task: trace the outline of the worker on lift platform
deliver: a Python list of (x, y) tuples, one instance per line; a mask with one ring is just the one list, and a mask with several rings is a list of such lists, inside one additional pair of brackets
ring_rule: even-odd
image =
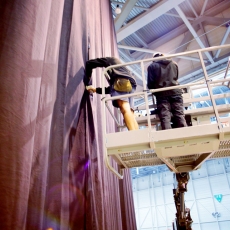
[[(162, 91), (154, 93), (157, 103), (157, 110), (159, 118), (161, 122), (161, 126), (163, 130), (166, 129), (171, 129), (171, 115), (175, 123), (175, 127), (183, 127), (187, 126), (184, 114), (182, 91), (181, 89), (170, 89), (172, 90)], [(162, 60), (154, 61), (149, 65), (148, 70), (147, 85), (149, 89), (155, 89), (162, 88), (179, 85), (178, 81), (178, 68), (177, 64), (170, 59), (164, 59)], [(163, 54), (157, 53), (153, 57), (163, 56)]]
[[(105, 87), (105, 93), (114, 96), (119, 96), (135, 92), (136, 88), (136, 82), (134, 78), (126, 67), (122, 66), (120, 67), (114, 68), (108, 71), (108, 74), (111, 79), (107, 79), (110, 86)], [(91, 77), (93, 69), (99, 67), (108, 67), (112, 65), (122, 64), (120, 60), (114, 57), (105, 57), (103, 58), (99, 58), (90, 60), (86, 62), (86, 74), (84, 80), (85, 85), (87, 90), (94, 93), (102, 94), (102, 88), (95, 88), (91, 85)], [(134, 102), (132, 97), (124, 98), (112, 101), (113, 106), (119, 108), (123, 116), (126, 125), (129, 130), (137, 130), (139, 127), (134, 115)]]

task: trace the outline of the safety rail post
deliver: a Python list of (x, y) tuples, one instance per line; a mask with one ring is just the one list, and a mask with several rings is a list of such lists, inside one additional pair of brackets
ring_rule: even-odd
[(150, 116), (149, 107), (148, 101), (148, 97), (147, 93), (148, 95), (146, 88), (146, 84), (144, 83), (146, 83), (144, 71), (144, 63), (142, 60), (141, 63), (142, 74), (143, 86), (144, 96), (146, 107), (147, 119), (148, 123), (148, 127), (150, 130), (151, 126)]
[(215, 100), (212, 92), (212, 88), (210, 84), (211, 84), (209, 79), (208, 76), (205, 66), (201, 52), (202, 51), (198, 51), (198, 53), (201, 63), (202, 69), (203, 67), (204, 76), (207, 86), (209, 92), (210, 98), (212, 102), (213, 108), (216, 118), (217, 122), (220, 132), (220, 134), (223, 132), (219, 116), (219, 113), (217, 109)]
[(105, 104), (111, 115), (115, 121), (118, 127), (120, 127), (121, 126), (117, 119), (113, 114), (107, 103), (107, 101), (105, 101)]
[[(202, 83), (203, 84), (206, 82), (204, 81), (197, 83), (191, 83), (184, 85), (183, 84), (175, 86), (165, 87), (166, 88), (152, 89), (148, 91), (152, 93), (159, 92), (173, 89), (178, 89), (182, 88), (186, 86), (186, 87), (191, 86), (195, 86)], [(220, 82), (222, 82), (221, 80)]]
[(227, 76), (227, 75), (230, 65), (230, 58), (229, 56), (228, 63), (226, 69), (225, 75), (224, 76), (224, 80)]
[[(227, 76), (227, 75), (230, 65), (230, 57), (229, 57), (226, 69), (224, 77), (224, 80)], [(223, 86), (225, 82), (223, 82), (222, 84)], [(228, 83), (228, 85), (229, 85), (229, 84)]]
[(101, 98), (102, 104), (102, 127), (103, 133), (102, 131), (103, 147), (103, 155), (104, 155), (103, 159), (107, 168), (113, 172), (119, 179), (123, 179), (123, 173), (119, 173), (116, 169), (114, 169), (110, 162), (110, 157), (108, 157), (106, 145), (106, 128), (107, 130), (106, 121), (106, 105), (107, 101), (105, 99), (105, 79), (104, 75), (108, 74), (107, 73), (106, 68), (102, 73), (102, 100)]
[[(105, 82), (104, 75), (104, 71), (102, 71), (102, 100), (101, 98), (102, 104), (102, 120), (103, 140), (105, 140), (106, 132), (106, 116), (105, 105), (106, 107), (105, 103), (106, 103), (104, 99), (105, 99)], [(104, 142), (103, 148), (106, 148), (104, 147), (105, 143)]]

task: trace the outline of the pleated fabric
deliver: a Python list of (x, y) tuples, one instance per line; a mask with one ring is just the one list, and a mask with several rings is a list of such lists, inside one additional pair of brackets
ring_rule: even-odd
[[(103, 164), (102, 140), (101, 99), (100, 95), (89, 95), (84, 86), (83, 81), (86, 59), (107, 56), (118, 56), (112, 15), (109, 0), (32, 0), (1, 0), (0, 9), (0, 137), (0, 229), (9, 230), (52, 230), (79, 230), (83, 229), (92, 230), (131, 230), (136, 229), (130, 174), (126, 170), (124, 180), (118, 180)], [(96, 69), (92, 75), (93, 85), (101, 86), (101, 69)], [(116, 126), (108, 113), (108, 131), (114, 131)]]

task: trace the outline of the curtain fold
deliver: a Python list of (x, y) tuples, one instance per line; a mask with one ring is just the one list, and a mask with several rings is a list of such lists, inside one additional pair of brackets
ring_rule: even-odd
[[(85, 63), (89, 58), (95, 58), (105, 56), (118, 56), (113, 21), (109, 0), (63, 0), (59, 1), (51, 0), (2, 0), (0, 6), (0, 99), (0, 204), (0, 229), (9, 230), (19, 230), (26, 229), (31, 230), (44, 229), (79, 230), (83, 229), (94, 230), (129, 230), (136, 229), (130, 176), (127, 170), (124, 180), (119, 180), (104, 166), (102, 149), (101, 110), (101, 95), (90, 96), (86, 91), (83, 82)], [(101, 85), (101, 69), (96, 69), (93, 74), (93, 83), (96, 87)], [(115, 131), (115, 124), (108, 113), (107, 119), (109, 123), (108, 130)]]

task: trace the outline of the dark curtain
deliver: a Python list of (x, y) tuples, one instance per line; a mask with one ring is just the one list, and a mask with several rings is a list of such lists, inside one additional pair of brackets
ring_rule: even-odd
[[(91, 58), (118, 55), (111, 11), (109, 0), (1, 0), (0, 5), (0, 171), (0, 229), (9, 230), (35, 230), (39, 229), (52, 230), (60, 229), (67, 230), (131, 230), (136, 229), (130, 174), (126, 171), (124, 180), (118, 180), (103, 164), (101, 117), (101, 97), (97, 95), (90, 96), (85, 90), (83, 82), (85, 61)], [(101, 86), (101, 69), (93, 72), (93, 86)], [(114, 122), (108, 113), (109, 131), (115, 130)]]

